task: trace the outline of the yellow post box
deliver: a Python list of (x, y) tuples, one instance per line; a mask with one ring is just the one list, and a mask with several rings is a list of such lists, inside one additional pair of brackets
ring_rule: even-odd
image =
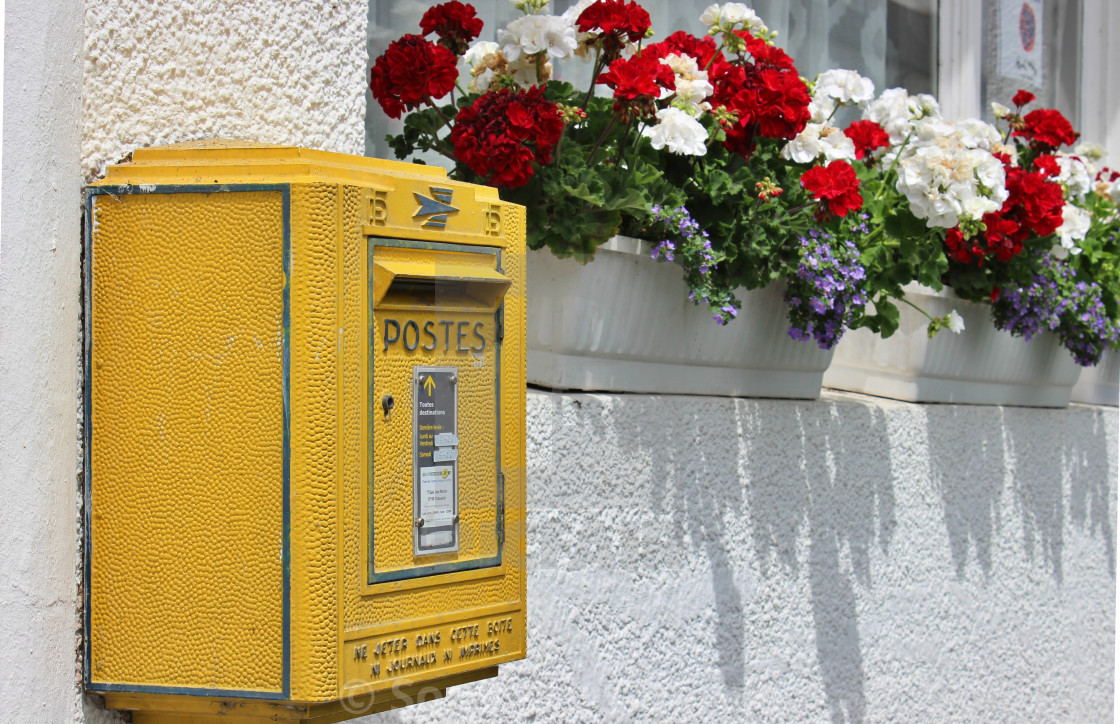
[(501, 201), (494, 189), (449, 181), (437, 168), (263, 144), (211, 141), (140, 150), (87, 190), (85, 311), (86, 687), (141, 722), (336, 721), (442, 696), (450, 686), (496, 675), (498, 664), (525, 657), (524, 416), (524, 209)]

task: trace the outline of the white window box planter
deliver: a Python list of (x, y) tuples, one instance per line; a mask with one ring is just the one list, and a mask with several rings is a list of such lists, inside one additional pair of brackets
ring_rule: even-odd
[(558, 259), (547, 250), (528, 252), (527, 316), (528, 382), (554, 388), (605, 391), (798, 398), (818, 398), (823, 374), (833, 354), (812, 344), (794, 341), (787, 336), (786, 310), (778, 285), (740, 295), (743, 306), (737, 318), (725, 326), (716, 325), (706, 307), (691, 304), (679, 265), (652, 260), (650, 242), (618, 236), (598, 249), (594, 261), (584, 266), (571, 259)]
[(898, 304), (901, 314), (899, 331), (886, 340), (865, 329), (847, 332), (836, 348), (834, 359), (824, 378), (824, 386), (907, 401), (1059, 407), (1067, 406), (1080, 369), (1051, 332), (1026, 341), (994, 328), (987, 306), (962, 300), (947, 289), (940, 292), (913, 283), (905, 288), (907, 298), (936, 317), (956, 309), (965, 321), (965, 329), (960, 335), (944, 329), (933, 340), (927, 337), (928, 319), (906, 304)]
[(1071, 401), (1076, 402), (1103, 405), (1118, 406), (1120, 402), (1120, 353), (1107, 351), (1096, 366), (1082, 368), (1080, 376), (1072, 391)]

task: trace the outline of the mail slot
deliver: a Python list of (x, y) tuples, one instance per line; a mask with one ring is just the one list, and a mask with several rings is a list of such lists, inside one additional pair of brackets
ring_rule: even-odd
[(139, 150), (85, 192), (85, 687), (140, 722), (235, 721), (339, 721), (444, 696), (450, 687), (497, 675), (500, 664), (525, 657), (524, 424), (524, 209), (501, 201), (494, 189), (449, 181), (441, 169), (281, 146), (227, 141), (209, 141)]

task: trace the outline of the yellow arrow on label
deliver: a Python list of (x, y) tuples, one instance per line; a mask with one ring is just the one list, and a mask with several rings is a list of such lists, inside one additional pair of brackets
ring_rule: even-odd
[(431, 397), (434, 391), (435, 385), (434, 380), (430, 374), (423, 384), (428, 396)]

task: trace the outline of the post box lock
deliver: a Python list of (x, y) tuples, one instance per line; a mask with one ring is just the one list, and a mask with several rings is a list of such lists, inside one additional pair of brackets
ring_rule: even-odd
[(87, 541), (85, 686), (140, 722), (223, 721), (219, 714), (236, 710), (239, 721), (339, 721), (442, 695), (448, 687), (495, 675), (499, 665), (525, 656), (524, 497), (524, 209), (501, 201), (495, 189), (449, 181), (441, 169), (278, 146), (220, 140), (136, 150), (130, 162), (115, 166), (86, 193), (85, 317)]

